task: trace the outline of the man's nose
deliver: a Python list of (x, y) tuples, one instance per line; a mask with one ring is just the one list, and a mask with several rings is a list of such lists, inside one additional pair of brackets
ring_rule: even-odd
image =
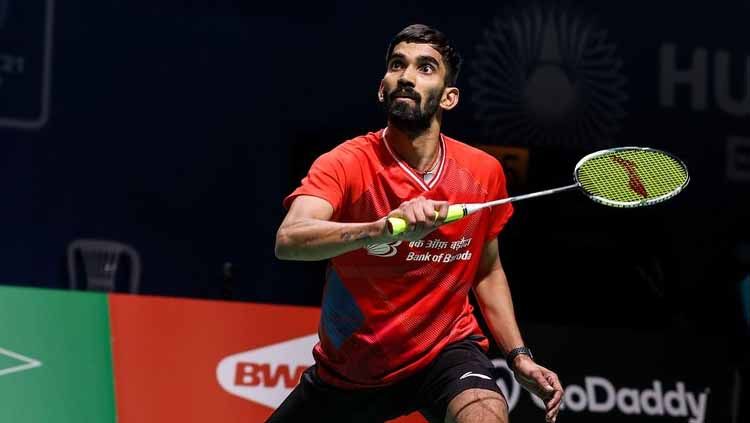
[(407, 87), (413, 89), (415, 86), (414, 80), (407, 77), (406, 73), (405, 73), (400, 76), (400, 77), (397, 82), (398, 89), (399, 88), (403, 88)]
[(405, 86), (409, 86), (413, 88), (415, 85), (416, 73), (416, 69), (411, 66), (407, 66), (402, 73), (398, 81), (399, 85)]

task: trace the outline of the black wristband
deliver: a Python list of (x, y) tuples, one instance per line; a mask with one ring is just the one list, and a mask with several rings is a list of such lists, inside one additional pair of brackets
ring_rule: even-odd
[(523, 354), (529, 356), (533, 361), (533, 356), (530, 349), (526, 347), (519, 347), (512, 350), (507, 354), (506, 359), (507, 364), (509, 369), (515, 372), (514, 366), (513, 365), (515, 358), (519, 355)]

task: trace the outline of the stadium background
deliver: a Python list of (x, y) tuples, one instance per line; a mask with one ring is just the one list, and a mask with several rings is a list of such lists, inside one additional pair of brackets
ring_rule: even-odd
[[(275, 231), (283, 216), (281, 199), (294, 188), (316, 156), (346, 139), (385, 125), (374, 95), (383, 72), (385, 48), (390, 37), (410, 22), (423, 22), (440, 28), (456, 42), (466, 60), (460, 79), (461, 105), (446, 117), (445, 133), (494, 152), (508, 168), (511, 195), (568, 184), (577, 159), (591, 151), (611, 146), (642, 145), (665, 149), (685, 160), (693, 178), (685, 192), (668, 203), (644, 210), (614, 210), (595, 205), (576, 193), (517, 203), (515, 216), (501, 236), (501, 251), (521, 324), (560, 333), (630, 334), (633, 346), (609, 363), (616, 374), (643, 370), (645, 387), (651, 382), (644, 352), (648, 340), (666, 339), (659, 349), (677, 377), (705, 375), (720, 404), (714, 421), (731, 421), (732, 397), (748, 372), (750, 321), (750, 195), (750, 46), (742, 34), (750, 9), (746, 2), (596, 2), (592, 1), (474, 2), (471, 6), (449, 2), (278, 2), (266, 4), (224, 0), (103, 1), (1, 0), (0, 5), (0, 172), (3, 193), (0, 282), (7, 285), (68, 290), (71, 277), (81, 282), (86, 275), (69, 275), (68, 247), (78, 239), (112, 240), (132, 246), (141, 258), (140, 295), (311, 306), (320, 304), (324, 263), (282, 263), (272, 256)], [(570, 373), (588, 374), (581, 354), (593, 347), (599, 363), (606, 364), (596, 338), (585, 344), (556, 342), (549, 355), (571, 356)], [(125, 292), (133, 264), (125, 260), (117, 277), (117, 291)]]

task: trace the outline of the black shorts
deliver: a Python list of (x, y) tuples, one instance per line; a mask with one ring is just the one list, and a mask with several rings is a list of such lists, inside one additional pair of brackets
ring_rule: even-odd
[(466, 339), (447, 346), (427, 368), (411, 377), (386, 387), (356, 390), (346, 390), (334, 387), (321, 381), (314, 365), (305, 371), (299, 384), (266, 422), (309, 422), (314, 421), (337, 422), (382, 422), (418, 411), (430, 422), (443, 422), (449, 402), (460, 393), (468, 389), (477, 388), (490, 390), (502, 394), (493, 377), (493, 364), (473, 339)]

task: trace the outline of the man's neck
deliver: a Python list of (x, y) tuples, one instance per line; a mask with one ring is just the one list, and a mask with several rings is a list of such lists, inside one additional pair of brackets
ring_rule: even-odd
[(437, 122), (433, 122), (433, 125), (421, 133), (412, 135), (405, 132), (389, 124), (385, 133), (386, 141), (399, 157), (415, 169), (422, 172), (431, 169), (433, 164), (437, 161), (440, 151), (439, 147), (440, 143), (440, 127)]

